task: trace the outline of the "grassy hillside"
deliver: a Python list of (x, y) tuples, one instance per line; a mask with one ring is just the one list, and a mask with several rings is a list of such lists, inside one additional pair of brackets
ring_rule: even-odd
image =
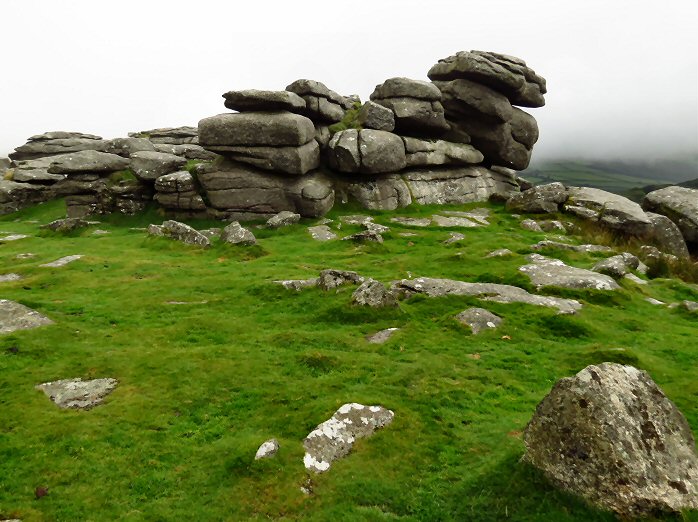
[[(519, 461), (523, 453), (521, 434), (536, 406), (556, 381), (594, 363), (617, 361), (645, 369), (684, 413), (694, 432), (698, 433), (697, 316), (645, 302), (648, 296), (667, 302), (698, 298), (698, 287), (672, 279), (656, 279), (643, 287), (627, 282), (614, 294), (593, 291), (563, 292), (585, 303), (578, 316), (561, 316), (546, 308), (485, 302), (469, 297), (415, 298), (402, 302), (398, 310), (366, 310), (349, 305), (353, 286), (326, 293), (314, 288), (297, 293), (272, 284), (274, 279), (314, 277), (323, 268), (350, 269), (385, 282), (418, 275), (531, 286), (518, 271), (530, 246), (546, 235), (525, 230), (500, 206), (493, 205), (490, 227), (462, 230), (467, 239), (447, 246), (448, 229), (412, 229), (389, 222), (389, 213), (372, 213), (378, 222), (391, 226), (383, 245), (357, 245), (347, 241), (315, 242), (305, 230), (311, 220), (277, 231), (255, 229), (259, 245), (235, 248), (218, 244), (206, 251), (133, 230), (163, 219), (154, 212), (141, 216), (102, 218), (107, 235), (92, 235), (95, 226), (67, 237), (41, 233), (38, 226), (65, 214), (59, 201), (0, 218), (0, 231), (31, 234), (30, 238), (0, 245), (0, 273), (17, 272), (25, 279), (0, 284), (0, 297), (21, 302), (53, 318), (55, 325), (0, 337), (0, 519), (18, 517), (24, 521), (187, 520), (424, 520), (609, 521), (615, 518), (553, 488), (538, 472)], [(308, 475), (303, 466), (303, 438), (344, 403), (352, 401), (386, 406), (395, 412), (394, 423), (355, 445), (354, 451), (322, 475)], [(121, 383), (102, 405), (90, 411), (61, 411), (33, 386), (41, 382), (73, 377), (114, 377)], [(468, 306), (484, 306), (505, 319), (500, 329), (474, 336), (453, 317)], [(258, 444), (271, 437), (278, 438), (282, 447), (274, 460), (253, 461)], [(589, 268), (599, 258), (574, 252), (551, 252), (570, 264)], [(364, 336), (389, 327), (401, 328), (386, 345), (368, 345)], [(63, 268), (42, 268), (38, 265), (72, 253), (86, 256)], [(430, 215), (444, 207), (403, 209), (399, 215)], [(500, 247), (515, 251), (512, 257), (485, 259), (485, 254)], [(49, 487), (49, 495), (35, 500), (37, 486)], [(17, 260), (16, 254), (36, 253), (36, 258)], [(312, 487), (309, 497), (300, 491), (302, 484)], [(344, 225), (341, 235), (361, 229)], [(351, 211), (334, 208), (331, 218)], [(195, 222), (197, 228), (216, 224)], [(694, 512), (683, 519), (698, 520)]]
[(533, 165), (521, 175), (536, 184), (540, 184), (558, 181), (571, 185), (595, 187), (615, 193), (625, 195), (637, 200), (642, 197), (641, 188), (647, 186), (676, 184), (698, 178), (698, 157), (682, 161), (669, 161), (650, 163), (640, 162), (600, 161), (580, 161), (574, 160), (543, 162)]

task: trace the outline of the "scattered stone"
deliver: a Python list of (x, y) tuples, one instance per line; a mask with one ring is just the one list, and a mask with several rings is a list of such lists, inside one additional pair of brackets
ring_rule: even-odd
[(25, 306), (10, 300), (0, 299), (0, 334), (10, 333), (19, 330), (33, 329), (42, 326), (53, 324), (53, 321), (41, 314)]
[(688, 300), (683, 300), (680, 304), (679, 306), (689, 312), (698, 312), (698, 302), (696, 302)]
[(367, 336), (366, 339), (370, 344), (382, 344), (388, 341), (395, 332), (401, 329), (394, 327), (382, 330), (374, 334)]
[(483, 208), (478, 208), (468, 211), (443, 211), (442, 214), (450, 216), (464, 217), (476, 222), (484, 226), (488, 226), (490, 223), (488, 222), (489, 214), (490, 214), (489, 209)]
[(372, 101), (367, 101), (362, 106), (357, 116), (357, 121), (362, 128), (372, 129), (392, 132), (395, 127), (395, 120), (393, 112), (389, 109)]
[(504, 303), (519, 302), (539, 306), (555, 308), (562, 314), (572, 314), (581, 309), (582, 304), (575, 300), (530, 294), (526, 290), (514, 286), (491, 283), (472, 283), (447, 279), (423, 278), (405, 279), (393, 282), (391, 288), (399, 295), (407, 297), (417, 294), (424, 294), (430, 297), (440, 297), (446, 295), (466, 295), (478, 297), (483, 300)]
[(644, 300), (653, 305), (662, 305), (666, 304), (662, 301), (649, 297), (648, 297)]
[(53, 231), (62, 233), (71, 232), (75, 230), (89, 226), (89, 223), (85, 220), (81, 218), (66, 218), (60, 219), (51, 222), (46, 225), (39, 227), (43, 229), (48, 229)]
[(10, 273), (6, 274), (0, 274), (0, 283), (17, 281), (22, 279), (22, 276), (18, 274), (14, 273)]
[(580, 496), (600, 508), (614, 511), (622, 518), (651, 516), (659, 512), (676, 512), (698, 508), (698, 458), (691, 428), (683, 415), (646, 373), (633, 367), (612, 363), (587, 366), (574, 377), (561, 379), (539, 405), (524, 432), (525, 460), (541, 470), (556, 485), (566, 491)]
[(115, 389), (118, 383), (117, 379), (109, 378), (103, 378), (84, 381), (80, 378), (74, 379), (67, 379), (39, 384), (35, 388), (44, 392), (48, 398), (52, 401), (59, 407), (65, 409), (78, 409), (87, 410), (102, 403), (105, 397)]
[(393, 412), (381, 406), (366, 406), (356, 403), (348, 403), (341, 406), (331, 418), (319, 425), (305, 438), (304, 443), (305, 452), (304, 463), (306, 469), (319, 473), (327, 471), (334, 461), (349, 454), (356, 440), (371, 436), (378, 429), (390, 424), (395, 416)]
[(364, 231), (353, 234), (342, 238), (342, 240), (349, 240), (357, 242), (375, 242), (381, 244), (384, 242), (383, 237), (378, 233), (374, 231), (369, 229)]
[(25, 259), (31, 259), (36, 257), (37, 255), (33, 253), (20, 253), (15, 256), (16, 259), (24, 260)]
[(559, 232), (563, 234), (567, 232), (566, 228), (562, 222), (557, 220), (545, 220), (543, 221), (539, 221), (538, 223), (542, 230), (546, 232)]
[(92, 232), (92, 235), (107, 235), (111, 233), (110, 231), (99, 229), (97, 229)]
[(285, 289), (298, 291), (302, 290), (306, 288), (314, 287), (318, 286), (319, 278), (310, 278), (312, 279), (298, 280), (277, 280), (273, 281), (274, 284), (278, 284), (284, 287)]
[(568, 196), (568, 189), (561, 183), (555, 182), (553, 183), (537, 186), (519, 193), (514, 194), (506, 201), (506, 209), (511, 212), (534, 213), (555, 213), (559, 211), (559, 206), (567, 200)]
[(437, 226), (442, 227), (454, 227), (471, 228), (483, 226), (478, 222), (474, 221), (466, 217), (432, 215), (432, 223)]
[(520, 224), (521, 228), (532, 231), (537, 232), (543, 232), (543, 230), (537, 222), (531, 219), (523, 219)]
[(513, 255), (513, 252), (508, 249), (504, 248), (502, 249), (498, 249), (493, 251), (489, 253), (485, 256), (486, 258), (503, 257), (511, 255)]
[(356, 289), (352, 296), (352, 304), (363, 306), (368, 306), (372, 308), (397, 307), (398, 305), (397, 299), (392, 291), (388, 290), (381, 282), (371, 279), (367, 279)]
[(255, 455), (255, 460), (270, 458), (274, 457), (277, 453), (279, 449), (279, 444), (277, 439), (273, 438), (262, 443), (258, 449)]
[(470, 327), (474, 336), (483, 331), (489, 329), (496, 329), (502, 322), (502, 318), (494, 314), (485, 309), (474, 307), (466, 310), (458, 314), (456, 318), (459, 322)]
[(614, 251), (610, 246), (588, 244), (578, 245), (573, 245), (571, 244), (548, 240), (543, 240), (531, 246), (531, 249), (536, 250), (542, 250), (548, 248), (588, 253), (606, 253)]
[(288, 226), (295, 224), (299, 222), (301, 217), (299, 214), (292, 212), (286, 211), (282, 211), (272, 217), (265, 223), (268, 228), (278, 228)]
[(366, 279), (355, 272), (332, 269), (326, 269), (321, 271), (318, 279), (317, 280), (317, 286), (321, 289), (327, 291), (338, 287), (345, 284), (362, 284)]
[(249, 230), (241, 226), (239, 222), (233, 221), (222, 230), (221, 237), (221, 241), (231, 244), (250, 245), (256, 245), (256, 239), (253, 233)]
[(210, 301), (206, 300), (203, 300), (199, 301), (166, 301), (166, 304), (171, 305), (203, 305), (208, 303)]
[(344, 216), (339, 216), (339, 221), (344, 224), (351, 225), (357, 225), (366, 226), (370, 223), (373, 223), (373, 217), (364, 215), (346, 215)]
[(83, 255), (70, 255), (58, 259), (52, 262), (44, 264), (38, 265), (41, 267), (53, 268), (62, 267), (79, 259), (83, 257)]
[(11, 235), (0, 237), (0, 242), (9, 242), (27, 238), (31, 236), (24, 234), (11, 234)]
[(632, 273), (628, 273), (623, 276), (623, 278), (632, 282), (639, 285), (647, 285), (647, 281), (644, 280)]
[(465, 239), (465, 235), (461, 233), (455, 232), (451, 232), (449, 238), (444, 241), (443, 240), (443, 244), (447, 244), (446, 245), (454, 243), (462, 240)]
[(412, 232), (402, 232), (397, 234), (402, 237), (417, 237), (420, 235)]
[(618, 290), (619, 286), (611, 277), (588, 270), (569, 266), (560, 260), (548, 258), (537, 254), (531, 254), (526, 258), (532, 263), (519, 268), (520, 271), (527, 275), (538, 289), (549, 286), (577, 289)]
[(370, 222), (365, 225), (366, 229), (369, 231), (374, 232), (378, 234), (381, 234), (386, 233), (390, 231), (389, 227), (381, 224)]
[[(210, 240), (205, 236), (190, 226), (180, 222), (172, 220), (166, 220), (161, 226), (162, 235), (186, 244), (197, 245), (206, 248), (210, 247)], [(152, 234), (151, 229), (152, 225), (151, 225), (148, 230)], [(156, 233), (153, 235), (160, 235)]]
[(328, 241), (333, 240), (337, 238), (337, 234), (332, 231), (329, 226), (325, 225), (316, 225), (318, 226), (308, 227), (308, 231), (313, 239), (319, 241)]
[(390, 221), (402, 225), (406, 226), (421, 227), (427, 227), (431, 225), (432, 221), (430, 218), (421, 218), (403, 217), (399, 216), (390, 218)]
[(592, 270), (603, 274), (609, 275), (615, 278), (620, 278), (628, 274), (632, 270), (636, 269), (639, 264), (639, 259), (632, 254), (626, 252), (621, 254), (604, 259), (595, 264)]

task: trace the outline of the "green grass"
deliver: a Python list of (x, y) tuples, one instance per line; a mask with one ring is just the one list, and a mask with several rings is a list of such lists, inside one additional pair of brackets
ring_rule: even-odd
[[(376, 311), (350, 307), (351, 286), (328, 292), (312, 289), (296, 293), (272, 284), (273, 279), (314, 277), (323, 268), (349, 269), (385, 282), (413, 275), (527, 284), (518, 271), (528, 247), (546, 235), (524, 230), (499, 206), (492, 206), (491, 227), (464, 230), (467, 239), (447, 246), (448, 229), (412, 229), (389, 222), (390, 213), (371, 212), (379, 222), (392, 226), (383, 245), (312, 241), (305, 228), (312, 220), (280, 230), (253, 229), (260, 243), (252, 249), (215, 245), (206, 251), (130, 229), (164, 220), (154, 209), (137, 217), (112, 216), (76, 235), (38, 235), (40, 225), (62, 216), (66, 209), (60, 200), (0, 218), (0, 231), (33, 234), (30, 238), (0, 245), (0, 273), (17, 272), (25, 279), (0, 286), (0, 297), (15, 300), (47, 314), (56, 324), (0, 337), (0, 516), (28, 521), (181, 520), (426, 520), (609, 521), (615, 518), (554, 489), (537, 471), (519, 461), (524, 449), (520, 435), (536, 406), (557, 380), (603, 360), (630, 363), (647, 370), (686, 416), (695, 433), (698, 429), (697, 316), (644, 302), (646, 295), (668, 302), (698, 298), (697, 287), (672, 279), (656, 279), (644, 288), (628, 283), (612, 298), (595, 292), (570, 292), (585, 303), (577, 316), (557, 316), (552, 310), (524, 305), (483, 302), (470, 297), (412, 298), (395, 310)], [(352, 453), (321, 475), (307, 475), (302, 463), (304, 437), (345, 402), (385, 405), (396, 412), (394, 422), (371, 438), (357, 442)], [(32, 387), (39, 382), (72, 377), (115, 377), (121, 383), (102, 405), (87, 412), (60, 410)], [(499, 330), (473, 336), (452, 317), (472, 305), (485, 307), (505, 318)], [(274, 436), (282, 446), (275, 460), (254, 462), (254, 454), (260, 443)], [(385, 345), (367, 344), (364, 336), (395, 325), (401, 328)], [(591, 267), (599, 257), (560, 251), (560, 258), (579, 267)], [(64, 268), (48, 269), (38, 265), (72, 253), (86, 256)], [(495, 248), (509, 248), (517, 254), (504, 258), (484, 259)], [(403, 209), (402, 215), (431, 215), (437, 208)], [(49, 494), (38, 500), (33, 497), (36, 486), (49, 486)], [(166, 301), (204, 301), (208, 304), (168, 305)], [(38, 254), (34, 259), (15, 260), (24, 251)], [(90, 235), (96, 227), (112, 232), (104, 236)], [(360, 227), (342, 226), (342, 235), (357, 231)], [(330, 217), (357, 210), (335, 208)], [(410, 230), (419, 235), (405, 239), (397, 233)], [(301, 494), (300, 486), (311, 485), (313, 495)], [(201, 229), (218, 223), (190, 222)]]

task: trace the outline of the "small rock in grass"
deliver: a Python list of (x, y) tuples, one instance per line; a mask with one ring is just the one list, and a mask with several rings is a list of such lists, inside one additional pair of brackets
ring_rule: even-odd
[(361, 232), (344, 237), (342, 240), (348, 240), (358, 242), (375, 242), (381, 244), (384, 242), (383, 237), (378, 233), (374, 231), (370, 230), (366, 230)]
[(0, 274), (0, 283), (17, 281), (22, 279), (22, 276), (18, 274), (14, 273), (10, 273), (6, 274)]
[(685, 300), (680, 303), (680, 307), (692, 313), (694, 312), (698, 312), (698, 302), (696, 302), (688, 300)]
[(647, 283), (648, 282), (631, 273), (630, 273), (623, 275), (623, 278), (632, 282), (639, 285), (646, 285)]
[(368, 336), (366, 338), (369, 343), (374, 344), (382, 344), (388, 341), (393, 334), (400, 329), (393, 326), (393, 328), (389, 328)]
[(279, 444), (277, 439), (273, 438), (262, 443), (258, 449), (255, 455), (255, 460), (270, 458), (274, 457), (277, 453), (279, 449)]
[(337, 238), (337, 234), (336, 234), (326, 225), (317, 225), (308, 228), (308, 231), (313, 239), (317, 241), (329, 241)]
[(221, 237), (221, 241), (231, 244), (248, 245), (252, 245), (256, 244), (256, 239), (253, 233), (249, 230), (241, 226), (239, 222), (233, 221), (222, 230)]
[(513, 254), (513, 252), (508, 249), (504, 248), (502, 249), (498, 249), (493, 251), (489, 253), (485, 256), (486, 258), (503, 257), (508, 256)]
[(665, 303), (661, 301), (651, 297), (648, 297), (644, 300), (653, 305), (664, 305)]
[(345, 216), (339, 216), (339, 221), (344, 224), (351, 225), (358, 225), (365, 226), (369, 223), (373, 223), (373, 217), (364, 215), (347, 215)]
[(0, 242), (9, 242), (27, 238), (31, 236), (24, 234), (12, 234), (2, 237), (0, 237)]
[(427, 227), (431, 225), (432, 220), (429, 218), (421, 218), (403, 217), (397, 216), (399, 217), (393, 217), (389, 220), (392, 222), (407, 226), (422, 227)]
[(317, 280), (317, 286), (321, 289), (327, 291), (348, 283), (353, 284), (360, 284), (364, 282), (365, 278), (353, 271), (349, 271), (332, 269), (325, 269), (321, 271)]
[(49, 263), (38, 265), (41, 267), (46, 267), (51, 268), (62, 267), (77, 260), (82, 258), (82, 255), (69, 255), (71, 256), (66, 256)]
[(381, 282), (370, 279), (363, 282), (355, 291), (352, 296), (352, 304), (364, 306), (368, 306), (373, 308), (392, 307), (398, 307), (398, 302), (394, 293), (385, 287)]
[(532, 231), (537, 232), (543, 232), (543, 230), (537, 222), (531, 219), (523, 219), (520, 224), (521, 228)]
[(481, 224), (466, 217), (448, 216), (435, 215), (431, 217), (434, 224), (440, 227), (457, 227), (468, 228), (481, 227)]
[(454, 243), (462, 240), (465, 239), (465, 235), (461, 233), (455, 232), (451, 232), (449, 238), (444, 241), (443, 240), (443, 244), (447, 244), (446, 245)]
[(488, 329), (496, 329), (502, 322), (502, 318), (494, 314), (485, 309), (474, 307), (466, 310), (458, 314), (456, 318), (459, 322), (470, 327), (474, 335)]
[(16, 259), (28, 259), (35, 258), (37, 255), (33, 253), (20, 253), (15, 256)]
[(36, 311), (25, 306), (10, 300), (0, 299), (0, 334), (10, 333), (19, 330), (33, 329), (42, 326), (53, 324), (53, 321)]
[(70, 232), (78, 229), (87, 227), (89, 224), (89, 222), (83, 219), (79, 218), (66, 218), (62, 219), (56, 220), (40, 227), (40, 228), (44, 229), (48, 229), (57, 232)]
[(44, 392), (48, 398), (61, 408), (84, 409), (89, 409), (102, 403), (105, 396), (112, 392), (116, 388), (118, 381), (112, 378), (103, 378), (84, 381), (80, 378), (67, 379), (39, 384), (35, 388)]
[(266, 223), (267, 228), (278, 228), (288, 226), (295, 224), (299, 222), (301, 217), (300, 214), (295, 213), (288, 211), (282, 211), (271, 217)]

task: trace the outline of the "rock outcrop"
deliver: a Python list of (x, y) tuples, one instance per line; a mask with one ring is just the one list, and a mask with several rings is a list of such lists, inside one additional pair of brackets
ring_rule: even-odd
[(525, 460), (543, 471), (553, 483), (564, 490), (580, 496), (601, 508), (614, 511), (623, 518), (647, 516), (662, 512), (678, 512), (683, 509), (698, 509), (698, 460), (694, 438), (686, 419), (646, 373), (633, 367), (610, 363), (588, 366), (573, 377), (560, 379), (539, 405), (524, 432)]
[(681, 232), (686, 242), (691, 244), (692, 248), (698, 248), (698, 189), (694, 189), (676, 186), (671, 186), (648, 193), (643, 200), (642, 207), (647, 210), (666, 216), (674, 222)]

